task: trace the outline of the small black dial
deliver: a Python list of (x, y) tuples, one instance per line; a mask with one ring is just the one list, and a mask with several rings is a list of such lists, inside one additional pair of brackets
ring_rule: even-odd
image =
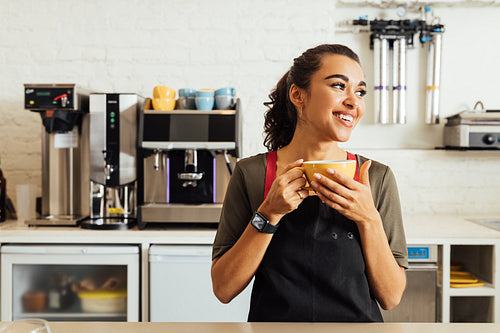
[(485, 134), (487, 135), (484, 135), (482, 140), (483, 140), (484, 143), (490, 145), (494, 143), (495, 142), (495, 138), (490, 134)]

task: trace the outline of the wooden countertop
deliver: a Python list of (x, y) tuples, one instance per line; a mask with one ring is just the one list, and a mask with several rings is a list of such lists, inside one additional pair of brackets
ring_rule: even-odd
[(131, 333), (145, 332), (152, 333), (184, 332), (189, 333), (195, 332), (200, 333), (273, 333), (281, 332), (294, 333), (327, 333), (335, 332), (362, 333), (366, 332), (377, 333), (410, 333), (414, 332), (437, 333), (467, 333), (472, 332), (491, 333), (500, 331), (500, 324), (453, 323), (448, 324), (430, 323), (114, 323), (92, 322), (50, 322), (51, 333), (65, 333), (69, 332), (76, 333), (106, 333), (110, 332)]

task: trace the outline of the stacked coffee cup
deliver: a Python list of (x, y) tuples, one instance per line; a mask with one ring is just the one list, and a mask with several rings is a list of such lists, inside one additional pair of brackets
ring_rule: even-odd
[(236, 102), (236, 89), (233, 87), (226, 87), (218, 89), (215, 92), (215, 104), (217, 109), (222, 110), (233, 109)]
[(195, 96), (195, 101), (196, 109), (204, 111), (209, 111), (213, 109), (215, 100), (214, 95), (214, 90), (212, 89), (200, 89), (202, 90), (197, 90)]
[(179, 97), (177, 101), (177, 108), (180, 109), (196, 109), (195, 99), (196, 91), (195, 89), (189, 88), (182, 88), (178, 90)]

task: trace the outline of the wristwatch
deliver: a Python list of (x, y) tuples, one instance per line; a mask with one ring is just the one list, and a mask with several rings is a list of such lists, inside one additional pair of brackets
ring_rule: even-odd
[(252, 226), (256, 228), (257, 230), (258, 231), (263, 233), (274, 234), (278, 228), (278, 225), (272, 225), (266, 217), (256, 210), (251, 221)]

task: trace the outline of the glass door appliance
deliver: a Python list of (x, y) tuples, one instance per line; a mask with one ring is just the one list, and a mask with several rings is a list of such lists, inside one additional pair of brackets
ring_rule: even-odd
[(127, 245), (24, 245), (3, 245), (0, 250), (1, 256), (1, 321), (11, 321), (26, 318), (41, 318), (51, 321), (139, 321), (139, 259), (139, 246)]

